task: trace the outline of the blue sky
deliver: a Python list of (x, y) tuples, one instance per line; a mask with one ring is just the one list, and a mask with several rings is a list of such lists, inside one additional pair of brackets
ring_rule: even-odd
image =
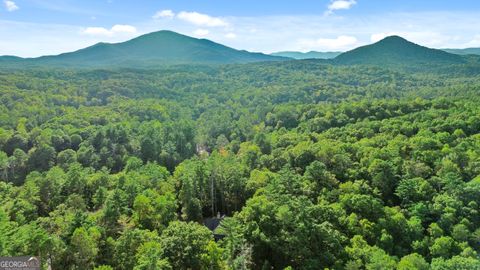
[(239, 49), (266, 52), (285, 50), (307, 51), (311, 50), (330, 51), (338, 50), (343, 51), (374, 42), (388, 35), (396, 34), (423, 45), (438, 48), (453, 48), (480, 47), (480, 1), (468, 0), (447, 1), (393, 0), (303, 0), (290, 1), (278, 0), (240, 0), (236, 1), (216, 0), (137, 0), (133, 1), (121, 0), (0, 0), (0, 55), (16, 55), (28, 57), (66, 52), (82, 48), (100, 42), (121, 42), (148, 32), (166, 29), (201, 38), (206, 38)]

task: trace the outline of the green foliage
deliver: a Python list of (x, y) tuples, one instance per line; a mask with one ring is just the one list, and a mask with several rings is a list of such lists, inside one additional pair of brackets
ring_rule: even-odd
[(210, 244), (213, 239), (212, 233), (206, 228), (198, 224), (192, 222), (188, 223), (180, 222), (172, 222), (163, 232), (160, 238), (160, 244), (163, 248), (164, 256), (170, 263), (174, 269), (200, 269), (205, 259), (205, 255), (208, 259), (205, 261), (210, 264), (215, 258), (209, 253), (214, 252)]
[(434, 241), (430, 248), (431, 255), (434, 257), (438, 257), (449, 258), (456, 254), (458, 249), (457, 245), (454, 240), (450, 237), (446, 236), (442, 236), (434, 240)]
[[(171, 66), (154, 69), (124, 69), (84, 70), (34, 69), (10, 70), (1, 67), (0, 82), (0, 256), (37, 255), (48, 259), (54, 269), (430, 269), (477, 269), (480, 249), (480, 136), (479, 79), (449, 65), (450, 73), (413, 73), (361, 66), (336, 66), (308, 60), (222, 66)], [(201, 224), (219, 215), (222, 222), (213, 233)]]
[(176, 219), (175, 210), (176, 212), (176, 202), (173, 194), (167, 193), (164, 195), (160, 195), (151, 189), (145, 191), (141, 194), (136, 196), (133, 206), (133, 220), (138, 227), (153, 230), (158, 230), (160, 231), (172, 221)]
[(76, 229), (73, 233), (71, 240), (72, 252), (73, 261), (76, 268), (81, 269), (85, 267), (91, 269), (94, 264), (95, 259), (98, 254), (97, 242), (100, 237), (100, 233), (97, 229), (93, 227), (87, 230), (82, 227)]
[(455, 256), (450, 259), (444, 260), (446, 259), (439, 258), (437, 259), (433, 259), (432, 262), (431, 269), (434, 270), (443, 270), (452, 269), (465, 270), (476, 269), (480, 268), (480, 263), (478, 259), (477, 258), (467, 257), (468, 258), (457, 256)]
[(426, 270), (431, 269), (429, 265), (422, 256), (416, 253), (413, 253), (402, 257), (397, 266), (397, 270)]
[(137, 251), (136, 258), (137, 262), (133, 270), (155, 270), (157, 269), (162, 270), (172, 269), (172, 268), (167, 260), (161, 258), (163, 254), (163, 250), (159, 243), (155, 242), (147, 242), (141, 245)]

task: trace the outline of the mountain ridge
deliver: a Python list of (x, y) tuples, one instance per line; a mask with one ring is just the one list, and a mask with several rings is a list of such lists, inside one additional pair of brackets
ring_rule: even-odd
[[(171, 31), (165, 30), (161, 30), (143, 35), (124, 42), (116, 43), (107, 43), (101, 42), (88, 47), (71, 52), (34, 58), (17, 58), (14, 62), (22, 62), (26, 64), (40, 64), (70, 66), (102, 66), (158, 64), (217, 64), (244, 63), (266, 61), (277, 61), (288, 60), (284, 58), (234, 49), (207, 39), (198, 39)], [(5, 62), (7, 60), (5, 56), (0, 58)]]
[[(143, 35), (124, 42), (116, 43), (110, 43), (100, 42), (91, 46), (71, 52), (34, 58), (22, 58), (14, 56), (0, 56), (0, 63), (6, 67), (24, 67), (35, 66), (68, 67), (150, 67), (177, 64), (231, 64), (276, 61), (296, 61), (292, 58), (257, 53), (234, 49), (207, 39), (199, 39), (166, 30), (161, 30)], [(439, 68), (453, 64), (459, 65), (468, 63), (478, 65), (480, 61), (480, 55), (462, 55), (450, 53), (443, 50), (429, 48), (416, 44), (398, 36), (389, 36), (375, 43), (359, 47), (328, 59), (322, 58), (313, 59), (307, 55), (318, 53), (325, 54), (338, 52), (318, 52), (300, 53), (307, 59), (314, 61), (323, 61), (327, 64), (348, 65), (371, 65), (383, 67), (416, 68)], [(299, 52), (283, 52), (287, 53), (297, 53)]]
[(455, 54), (462, 55), (480, 55), (480, 48), (479, 48), (471, 47), (473, 48), (455, 49), (451, 48), (441, 49), (444, 51)]
[(361, 65), (378, 65), (382, 66), (424, 64), (461, 64), (467, 62), (462, 56), (435, 49), (430, 48), (413, 43), (399, 36), (389, 36), (375, 43), (359, 47), (341, 54), (332, 60), (337, 64), (350, 65), (354, 64)]
[(305, 52), (291, 51), (281, 51), (279, 52), (271, 53), (270, 55), (276, 56), (287, 57), (289, 58), (301, 60), (306, 59), (332, 59), (341, 54), (343, 52), (337, 51), (330, 51), (326, 52), (314, 51)]

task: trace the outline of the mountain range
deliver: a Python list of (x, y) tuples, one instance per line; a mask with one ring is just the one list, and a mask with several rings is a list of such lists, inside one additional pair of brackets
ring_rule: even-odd
[(47, 66), (60, 67), (143, 67), (174, 64), (228, 64), (273, 61), (293, 61), (297, 59), (321, 58), (327, 63), (341, 65), (369, 65), (385, 67), (402, 67), (439, 66), (445, 64), (455, 64), (459, 65), (472, 62), (480, 63), (480, 57), (469, 55), (474, 49), (453, 53), (442, 50), (433, 49), (418, 45), (398, 36), (391, 36), (373, 44), (360, 47), (344, 53), (336, 52), (311, 52), (307, 53), (289, 52), (282, 52), (271, 55), (250, 52), (242, 50), (237, 50), (206, 39), (199, 39), (169, 31), (164, 30), (143, 35), (122, 43), (101, 43), (76, 51), (53, 56), (44, 56), (36, 58), (23, 58), (12, 56), (6, 56), (0, 57), (0, 64), (5, 67)]
[(444, 51), (455, 54), (464, 55), (480, 55), (480, 48), (466, 48), (464, 49), (441, 49)]
[(269, 55), (284, 57), (286, 57), (300, 60), (305, 59), (332, 59), (336, 57), (342, 53), (342, 52), (337, 51), (331, 52), (325, 52), (313, 51), (307, 52), (287, 51), (283, 51), (281, 52), (272, 53)]
[[(317, 51), (302, 52), (298, 51), (282, 51), (280, 52), (271, 53), (270, 55), (277, 56), (285, 57), (299, 60), (310, 59), (333, 59), (344, 52), (338, 51), (325, 52)], [(450, 49), (440, 49), (443, 51), (454, 54), (463, 55), (480, 55), (480, 48), (476, 48), (454, 49)]]

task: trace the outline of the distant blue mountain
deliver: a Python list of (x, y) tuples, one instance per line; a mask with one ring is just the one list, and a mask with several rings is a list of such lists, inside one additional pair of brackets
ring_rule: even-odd
[(37, 58), (21, 58), (8, 56), (0, 57), (0, 62), (5, 63), (39, 65), (68, 66), (130, 66), (164, 64), (216, 64), (245, 63), (265, 61), (276, 61), (287, 60), (287, 58), (280, 57), (234, 49), (214, 42), (206, 39), (199, 39), (183, 35), (170, 31), (160, 31), (144, 35), (125, 42), (113, 44), (105, 43), (101, 43), (73, 52), (52, 56), (45, 56)]
[(270, 54), (270, 55), (275, 56), (286, 57), (296, 59), (332, 59), (341, 54), (343, 52), (334, 51), (336, 52), (325, 52), (313, 51), (302, 53), (304, 52), (288, 51), (281, 51), (283, 52), (278, 52)]
[(480, 48), (466, 48), (464, 49), (441, 49), (444, 51), (455, 54), (462, 55), (480, 55)]
[(425, 65), (461, 64), (466, 62), (466, 58), (459, 55), (446, 52), (442, 50), (433, 49), (418, 45), (398, 36), (390, 36), (376, 43), (369, 45), (360, 47), (341, 54), (334, 59), (335, 63), (348, 65), (355, 64), (369, 65), (386, 66)]

